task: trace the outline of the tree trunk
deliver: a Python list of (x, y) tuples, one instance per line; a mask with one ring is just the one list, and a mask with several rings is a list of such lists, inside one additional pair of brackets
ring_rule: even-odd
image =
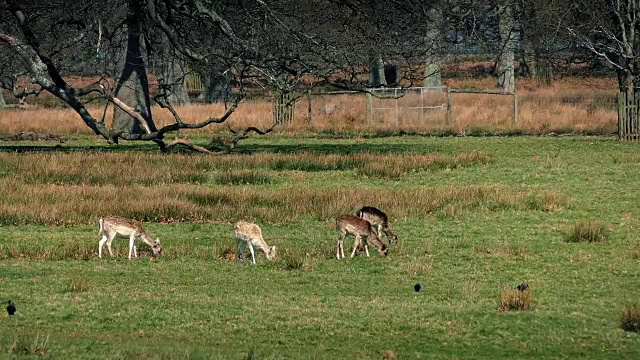
[(6, 103), (4, 98), (3, 91), (4, 90), (0, 89), (0, 109), (2, 109), (6, 108)]
[[(147, 122), (150, 131), (156, 131), (152, 118), (150, 106), (149, 85), (146, 72), (146, 67), (143, 55), (141, 40), (141, 5), (138, 0), (129, 0), (129, 15), (127, 19), (128, 34), (127, 35), (127, 51), (124, 66), (115, 91), (115, 96), (127, 104), (135, 108)], [(114, 111), (114, 115), (113, 130), (124, 132), (131, 134), (145, 134), (146, 132), (144, 125), (121, 110), (116, 107)]]
[(440, 11), (434, 8), (430, 10), (428, 27), (426, 37), (426, 44), (430, 49), (425, 60), (425, 66), (423, 86), (426, 87), (442, 87), (441, 69), (442, 59), (440, 50), (444, 43), (443, 34), (441, 28), (441, 16)]
[(370, 87), (387, 87), (387, 82), (385, 77), (384, 68), (384, 62), (382, 56), (378, 55), (371, 58), (370, 63)]
[(167, 99), (172, 105), (180, 105), (189, 104), (190, 100), (186, 85), (186, 65), (184, 62), (173, 57), (168, 53), (163, 59), (161, 70), (161, 74), (165, 84), (170, 85), (170, 93)]
[(533, 42), (530, 37), (525, 34), (521, 34), (521, 60), (519, 68), (519, 74), (524, 77), (536, 78), (537, 66), (538, 68), (537, 60), (537, 56), (535, 46)]
[(225, 101), (229, 100), (231, 93), (230, 80), (228, 76), (224, 74), (217, 71), (212, 71), (214, 72), (209, 72), (206, 76), (204, 92), (202, 95), (204, 101), (208, 103), (212, 103), (221, 101)]
[(498, 78), (497, 87), (503, 91), (510, 92), (515, 92), (514, 57), (514, 34), (513, 30), (514, 26), (514, 22), (512, 8), (510, 4), (506, 4), (501, 7), (498, 15), (500, 36), (502, 47), (498, 68)]

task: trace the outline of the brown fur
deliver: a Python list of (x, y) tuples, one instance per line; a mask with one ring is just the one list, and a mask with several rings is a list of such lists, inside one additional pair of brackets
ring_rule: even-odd
[(367, 244), (369, 241), (376, 247), (382, 256), (386, 256), (388, 251), (387, 245), (382, 242), (380, 238), (373, 228), (371, 223), (355, 215), (348, 214), (346, 215), (342, 215), (336, 218), (336, 230), (340, 233), (340, 237), (338, 241), (337, 256), (338, 259), (344, 258), (344, 251), (343, 247), (344, 239), (347, 234), (352, 234), (355, 236), (354, 249), (351, 255), (352, 259), (355, 255), (356, 250), (362, 243), (361, 237), (366, 237), (364, 245), (367, 256), (369, 256)]

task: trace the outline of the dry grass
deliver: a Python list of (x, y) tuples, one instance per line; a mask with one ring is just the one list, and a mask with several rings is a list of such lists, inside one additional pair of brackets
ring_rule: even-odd
[(608, 236), (610, 232), (606, 225), (600, 221), (581, 221), (575, 225), (565, 238), (565, 242), (603, 242), (608, 240)]
[[(198, 184), (206, 182), (212, 177), (213, 182), (220, 184), (268, 184), (274, 181), (270, 174), (253, 170), (258, 169), (278, 171), (287, 170), (310, 171), (328, 171), (339, 170), (354, 171), (358, 176), (388, 179), (395, 179), (416, 171), (450, 169), (491, 163), (491, 158), (476, 152), (454, 156), (429, 154), (386, 155), (367, 153), (347, 155), (331, 155), (307, 153), (295, 154), (273, 154), (233, 155), (213, 157), (177, 155), (170, 157), (162, 156), (156, 153), (102, 153), (92, 154), (82, 153), (28, 154), (20, 156), (9, 153), (0, 153), (0, 177), (15, 177), (30, 183), (107, 185), (105, 184), (122, 185), (130, 184), (149, 185), (162, 185), (184, 183)], [(25, 178), (22, 174), (29, 174)]]
[(516, 289), (503, 289), (500, 294), (499, 303), (500, 301), (500, 306), (499, 311), (526, 311), (530, 310), (533, 300), (532, 291), (528, 289), (522, 292)]
[(363, 204), (376, 203), (394, 217), (411, 216), (419, 217), (431, 213), (437, 213), (451, 204), (455, 204), (465, 211), (474, 210), (498, 211), (510, 209), (528, 209), (530, 192), (516, 191), (504, 186), (473, 186), (408, 189), (368, 188), (351, 189), (347, 188), (302, 188), (295, 186), (285, 186), (275, 189), (259, 189), (250, 187), (222, 186), (211, 188), (181, 184), (170, 186), (128, 186), (106, 185), (94, 186), (84, 185), (28, 184), (18, 179), (0, 179), (0, 187), (6, 190), (0, 201), (0, 224), (40, 224), (55, 225), (94, 224), (100, 216), (117, 213), (122, 216), (145, 221), (159, 221), (170, 218), (176, 221), (236, 221), (240, 219), (250, 219), (278, 223), (306, 218), (331, 219), (337, 214), (352, 212)]
[(423, 276), (431, 272), (432, 268), (432, 260), (430, 256), (427, 255), (411, 261), (412, 262), (406, 261), (401, 263), (400, 268), (402, 272), (409, 276), (416, 277)]
[[(360, 94), (348, 94), (313, 97), (311, 104), (311, 119), (308, 118), (308, 105), (306, 97), (297, 104), (294, 123), (278, 129), (284, 132), (369, 132), (373, 131), (448, 132), (465, 133), (482, 131), (542, 133), (571, 131), (593, 133), (609, 133), (615, 130), (617, 118), (615, 105), (616, 88), (614, 79), (587, 78), (575, 79), (566, 78), (554, 82), (551, 88), (539, 88), (530, 80), (519, 80), (517, 84), (519, 105), (519, 124), (513, 122), (513, 97), (472, 94), (452, 94), (454, 124), (447, 124), (445, 110), (433, 109), (422, 112), (410, 109), (401, 110), (397, 119), (395, 110), (376, 110), (371, 121), (367, 120), (365, 96)], [(69, 109), (44, 109), (34, 108), (26, 110), (12, 110), (0, 111), (0, 130), (10, 134), (25, 131), (62, 134), (91, 133), (77, 114)], [(234, 127), (250, 125), (265, 128), (272, 123), (272, 104), (265, 100), (243, 101), (229, 122)], [(185, 121), (194, 122), (210, 117), (217, 117), (225, 112), (224, 104), (193, 104), (178, 108), (179, 112)], [(480, 79), (446, 79), (445, 83), (454, 88), (489, 89), (494, 88), (495, 78), (488, 77)], [(162, 126), (173, 121), (170, 113), (157, 107), (153, 111), (157, 125)], [(218, 132), (228, 132), (225, 125), (214, 125), (208, 128), (187, 132), (191, 134), (212, 134)], [(444, 101), (443, 95), (432, 93), (425, 98), (425, 105), (440, 106)], [(408, 96), (399, 100), (400, 105), (416, 106), (420, 97)], [(89, 110), (95, 118), (102, 118), (104, 107), (89, 106)], [(375, 107), (388, 107), (395, 105), (395, 100), (374, 100)], [(105, 121), (110, 125), (112, 110), (108, 109)]]
[(622, 312), (620, 318), (620, 326), (624, 331), (640, 332), (640, 305), (634, 304), (635, 305), (630, 305), (625, 308)]
[(85, 292), (91, 289), (92, 285), (92, 284), (89, 280), (85, 278), (80, 276), (76, 276), (76, 277), (68, 281), (66, 291), (68, 292), (72, 292), (76, 293)]

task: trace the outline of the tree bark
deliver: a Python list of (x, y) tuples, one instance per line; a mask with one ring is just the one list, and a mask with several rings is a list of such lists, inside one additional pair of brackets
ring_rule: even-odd
[(515, 92), (514, 56), (514, 51), (515, 45), (513, 27), (514, 29), (514, 22), (512, 6), (508, 3), (500, 7), (498, 16), (500, 37), (502, 46), (498, 68), (498, 76), (497, 87), (503, 91), (510, 92)]
[(441, 27), (441, 15), (440, 11), (434, 8), (429, 11), (429, 23), (427, 26), (426, 42), (430, 49), (426, 56), (423, 86), (426, 87), (442, 87), (441, 69), (442, 59), (440, 51), (444, 43), (444, 39)]
[(229, 100), (231, 94), (230, 87), (230, 80), (228, 76), (224, 74), (217, 71), (212, 71), (207, 74), (205, 80), (205, 85), (204, 91), (202, 95), (204, 101), (208, 103), (212, 103), (221, 101), (225, 101)]
[(186, 82), (187, 66), (185, 62), (172, 51), (169, 40), (164, 35), (163, 37), (161, 63), (160, 67), (162, 77), (164, 84), (169, 86), (169, 90), (170, 92), (167, 97), (168, 101), (175, 105), (183, 105), (191, 103), (189, 96), (188, 90), (186, 86)]
[(186, 65), (181, 61), (177, 59), (170, 59), (163, 63), (162, 68), (162, 74), (164, 81), (164, 83), (170, 85), (170, 93), (166, 99), (175, 105), (183, 105), (191, 103), (186, 86), (185, 67)]
[[(138, 0), (129, 0), (129, 14), (127, 20), (127, 51), (124, 66), (115, 91), (115, 97), (121, 99), (124, 103), (133, 105), (136, 111), (141, 114), (146, 121), (151, 131), (157, 130), (153, 122), (150, 105), (149, 84), (146, 72), (146, 68), (141, 41), (142, 32), (140, 23), (142, 16), (141, 5)], [(113, 130), (133, 134), (143, 134), (147, 133), (141, 123), (120, 109), (116, 107), (114, 111), (114, 115)]]
[(387, 86), (387, 82), (385, 77), (384, 68), (384, 62), (381, 55), (376, 55), (371, 58), (370, 63), (370, 80), (369, 85), (372, 87), (383, 87)]

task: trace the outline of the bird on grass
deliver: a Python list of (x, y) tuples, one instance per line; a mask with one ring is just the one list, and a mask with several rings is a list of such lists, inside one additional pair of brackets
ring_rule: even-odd
[(12, 300), (9, 300), (7, 304), (6, 310), (9, 315), (9, 316), (13, 316), (15, 314), (17, 310), (15, 306), (15, 305)]
[(523, 292), (528, 288), (528, 284), (526, 283), (522, 283), (518, 285), (514, 288), (517, 290), (521, 292)]
[(421, 288), (421, 285), (418, 283), (417, 282), (414, 286), (414, 290), (417, 292), (419, 292)]

